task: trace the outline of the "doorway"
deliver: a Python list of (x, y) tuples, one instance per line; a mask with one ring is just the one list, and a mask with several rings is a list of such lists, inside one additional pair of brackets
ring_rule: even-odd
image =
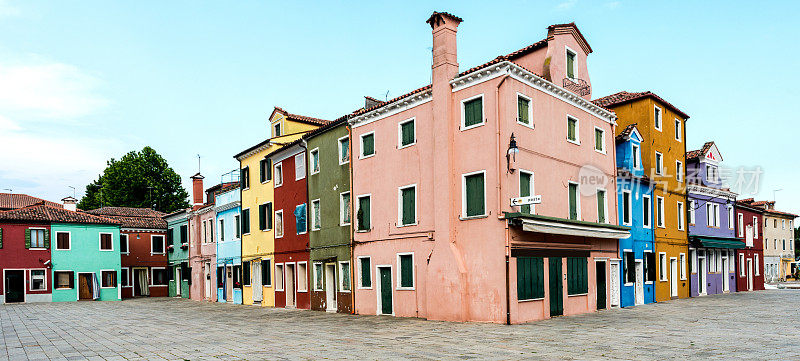
[(148, 273), (146, 268), (134, 268), (134, 296), (149, 296), (149, 290)]
[(707, 278), (706, 271), (707, 273), (706, 261), (705, 257), (698, 257), (698, 295), (706, 295), (707, 293), (706, 276)]
[(206, 300), (210, 300), (211, 298), (212, 281), (211, 278), (211, 266), (209, 262), (204, 263), (204, 299)]
[(678, 283), (677, 274), (678, 270), (677, 265), (677, 259), (673, 257), (674, 258), (670, 258), (670, 279), (671, 297), (678, 297)]
[(286, 303), (286, 307), (295, 307), (295, 265), (287, 263), (286, 266), (286, 275), (285, 280), (286, 284), (285, 287)]
[(23, 270), (5, 270), (4, 284), (5, 286), (5, 303), (17, 303), (25, 301), (25, 279)]
[(181, 295), (182, 278), (181, 269), (179, 266), (175, 266), (174, 269), (174, 278), (176, 294), (176, 297), (180, 297)]
[(93, 273), (79, 273), (78, 277), (79, 279), (79, 300), (93, 300), (93, 289), (94, 285), (93, 280)]
[(563, 315), (563, 291), (562, 268), (562, 258), (558, 257), (548, 257), (549, 283), (550, 317)]
[(226, 296), (226, 300), (233, 302), (233, 291), (232, 266), (225, 266), (225, 276), (224, 288), (223, 292)]
[(325, 265), (325, 283), (326, 305), (326, 311), (331, 312), (336, 312), (337, 310), (336, 289), (335, 264), (331, 263)]
[[(249, 262), (251, 266), (251, 276), (253, 280), (252, 282), (253, 302), (263, 302), (263, 288), (261, 262), (259, 261), (255, 261), (253, 262)], [(247, 264), (243, 265), (247, 267)]]
[(644, 305), (644, 284), (643, 280), (644, 276), (643, 271), (643, 260), (635, 260), (635, 305)]
[(751, 259), (747, 259), (747, 286), (748, 291), (752, 291), (753, 289), (753, 260)]
[(380, 278), (378, 297), (379, 308), (378, 314), (389, 315), (393, 315), (392, 283), (391, 267), (377, 267)]
[(619, 307), (620, 305), (620, 266), (619, 261), (615, 260), (610, 261), (610, 294), (611, 292), (610, 305), (612, 307)]
[(607, 301), (606, 278), (606, 261), (596, 261), (596, 298), (597, 304), (596, 306), (598, 310), (607, 309), (606, 299)]
[(729, 272), (728, 261), (729, 261), (727, 257), (723, 257), (721, 258), (722, 264), (722, 284), (723, 292), (729, 292), (730, 287), (730, 283), (729, 278), (730, 277)]

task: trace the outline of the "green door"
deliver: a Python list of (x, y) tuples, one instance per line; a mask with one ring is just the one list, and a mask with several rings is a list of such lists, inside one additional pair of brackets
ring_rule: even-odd
[(558, 257), (551, 257), (548, 259), (549, 269), (549, 278), (550, 312), (550, 317), (563, 315), (563, 291), (562, 268), (562, 258)]
[(391, 273), (391, 269), (387, 267), (382, 267), (384, 268), (380, 268), (381, 296), (381, 314), (392, 314), (392, 294)]
[(6, 270), (5, 277), (5, 289), (6, 293), (5, 302), (8, 303), (24, 302), (25, 290), (24, 271), (20, 270)]
[(606, 273), (605, 262), (596, 262), (596, 281), (597, 285), (596, 289), (597, 293), (597, 308), (598, 310), (607, 308), (606, 301)]

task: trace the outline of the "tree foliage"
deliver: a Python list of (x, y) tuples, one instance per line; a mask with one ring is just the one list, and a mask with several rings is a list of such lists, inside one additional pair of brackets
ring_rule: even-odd
[(104, 206), (137, 207), (150, 208), (169, 213), (189, 206), (188, 200), (188, 194), (181, 184), (181, 178), (153, 148), (146, 146), (140, 152), (132, 151), (125, 155), (120, 160), (110, 159), (107, 163), (107, 167), (97, 180), (87, 185), (85, 195), (77, 206), (81, 209), (88, 210)]

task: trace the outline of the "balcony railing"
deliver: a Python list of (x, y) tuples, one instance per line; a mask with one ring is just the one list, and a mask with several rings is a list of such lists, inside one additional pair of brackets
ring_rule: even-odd
[(590, 85), (585, 80), (574, 78), (563, 78), (563, 87), (568, 90), (582, 96), (589, 95), (591, 91)]

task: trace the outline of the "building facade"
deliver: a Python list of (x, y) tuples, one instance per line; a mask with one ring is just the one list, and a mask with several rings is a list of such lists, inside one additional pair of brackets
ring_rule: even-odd
[(167, 243), (169, 274), (169, 297), (190, 298), (191, 274), (188, 261), (189, 257), (189, 219), (191, 215), (191, 209), (184, 209), (165, 215), (164, 219), (167, 223)]
[(594, 100), (595, 104), (613, 110), (617, 116), (620, 131), (630, 124), (637, 124), (637, 128), (645, 141), (641, 145), (642, 164), (644, 168), (644, 174), (650, 178), (653, 189), (654, 225), (653, 229), (655, 250), (657, 257), (656, 267), (658, 279), (654, 281), (656, 302), (689, 296), (689, 284), (687, 275), (688, 231), (685, 223), (687, 198), (685, 157), (686, 153), (686, 132), (685, 125), (689, 116), (656, 94), (649, 91), (634, 93), (624, 91)]
[[(630, 227), (631, 237), (619, 240), (619, 261), (612, 260), (612, 276), (616, 277), (611, 283), (622, 286), (612, 288), (612, 306), (625, 307), (655, 302), (656, 256), (654, 249), (653, 222), (653, 191), (649, 178), (645, 176), (641, 156), (643, 138), (634, 124), (630, 124), (616, 136), (617, 188), (618, 219), (620, 225)], [(614, 268), (622, 271), (614, 275)], [(619, 288), (619, 297), (615, 292)], [(615, 297), (620, 299), (615, 303)]]
[(772, 282), (785, 281), (787, 277), (791, 277), (792, 270), (791, 266), (794, 261), (794, 219), (798, 216), (793, 214), (776, 210), (774, 201), (757, 201), (750, 204), (764, 210), (764, 226), (763, 230), (764, 242), (764, 251), (765, 282)]
[(349, 129), (344, 119), (340, 119), (304, 136), (308, 151), (308, 197), (310, 224), (309, 243), (312, 280), (311, 301), (311, 309), (345, 313), (351, 313), (353, 309), (352, 285), (353, 281), (353, 260), (351, 250), (351, 216), (350, 185), (351, 179), (349, 145)]
[[(240, 189), (238, 181), (221, 188), (216, 194), (215, 207), (217, 229), (216, 254), (216, 265), (217, 301), (238, 304), (242, 304), (241, 265), (241, 228), (240, 209), (241, 205), (240, 194)], [(233, 277), (235, 269), (237, 277)]]
[(688, 188), (688, 213), (690, 246), (689, 251), (691, 265), (690, 284), (691, 296), (735, 292), (737, 285), (735, 270), (735, 252), (745, 247), (743, 239), (736, 236), (735, 205), (736, 194), (722, 187), (720, 168), (723, 158), (714, 142), (706, 142), (701, 149), (688, 152), (686, 156)]
[(17, 217), (0, 213), (0, 274), (2, 278), (0, 285), (0, 303), (39, 302), (50, 302), (52, 298), (51, 250), (51, 236), (50, 223), (45, 219), (32, 219), (32, 217)]
[(763, 209), (749, 205), (754, 202), (753, 198), (749, 198), (736, 201), (734, 209), (736, 216), (736, 236), (745, 240), (745, 247), (736, 251), (736, 287), (737, 291), (743, 291), (764, 290), (764, 257), (763, 248), (764, 244), (763, 239), (764, 233), (762, 227), (764, 223), (763, 218)]

